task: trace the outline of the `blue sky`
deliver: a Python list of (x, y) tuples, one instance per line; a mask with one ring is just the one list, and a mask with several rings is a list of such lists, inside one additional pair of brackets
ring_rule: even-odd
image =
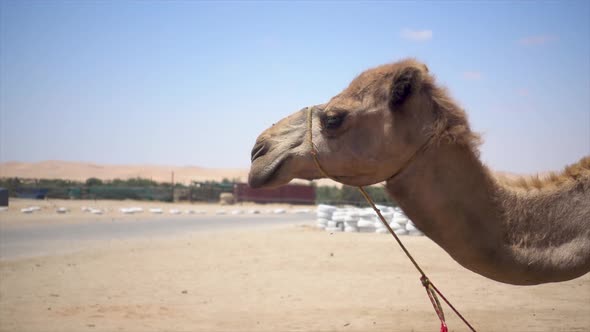
[(475, 3), (465, 2), (435, 3), (401, 2), (168, 2), (2, 1), (0, 17), (0, 161), (66, 160), (121, 164), (193, 165), (207, 167), (248, 167), (251, 146), (261, 131), (284, 116), (309, 105), (325, 102), (364, 69), (410, 56), (427, 63), (431, 71), (467, 111), (474, 129), (483, 133), (482, 159), (494, 169), (524, 173), (558, 169), (590, 153), (590, 6), (588, 1)]

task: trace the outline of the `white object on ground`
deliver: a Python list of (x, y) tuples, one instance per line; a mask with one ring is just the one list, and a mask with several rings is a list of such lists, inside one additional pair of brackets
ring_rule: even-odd
[(361, 217), (357, 223), (357, 226), (360, 227), (374, 227), (376, 220), (373, 218)]
[(400, 229), (404, 229), (405, 231), (405, 226), (403, 225), (401, 225), (396, 222), (392, 222), (389, 224), (391, 228), (395, 231)]
[(284, 209), (277, 209), (273, 210), (273, 213), (276, 214), (282, 214), (286, 213), (286, 210)]
[(323, 204), (319, 204), (317, 208), (317, 212), (333, 213), (337, 208), (334, 206)]
[(26, 208), (22, 208), (20, 211), (23, 213), (29, 214), (35, 211), (29, 207)]
[(127, 207), (123, 208), (120, 208), (120, 212), (124, 213), (125, 214), (130, 214), (139, 213), (143, 212), (143, 208), (139, 207)]
[(55, 211), (58, 213), (63, 214), (69, 212), (69, 209), (68, 209), (64, 207), (60, 207)]
[[(381, 213), (387, 223), (388, 223), (392, 222), (394, 214), (393, 212), (383, 212)], [(380, 219), (379, 222), (381, 222)]]
[(178, 209), (170, 209), (169, 212), (170, 214), (174, 214), (177, 215), (182, 213), (182, 211)]
[(324, 212), (317, 212), (316, 215), (318, 218), (322, 218), (331, 219), (332, 215), (332, 213)]
[(345, 227), (348, 227), (357, 228), (358, 222), (360, 218), (356, 212), (355, 211), (351, 211), (353, 212), (350, 212), (345, 216), (344, 221)]
[(413, 223), (412, 222), (408, 222), (405, 227), (408, 232), (413, 231), (417, 230), (417, 229)]
[(335, 221), (342, 222), (345, 220), (346, 216), (346, 214), (342, 212), (338, 212), (333, 214), (331, 219)]
[(256, 209), (251, 209), (253, 210), (250, 210), (249, 209), (248, 214), (260, 214), (260, 211)]
[(394, 231), (395, 234), (400, 236), (405, 235), (409, 234), (408, 233), (408, 231), (402, 228), (401, 229), (395, 230)]
[(424, 235), (410, 220), (406, 225), (406, 230), (408, 231), (408, 235), (415, 236), (420, 236)]
[(344, 232), (357, 232), (359, 231), (358, 227), (355, 227), (346, 225), (344, 228)]
[(330, 232), (342, 232), (343, 230), (343, 228), (341, 227), (327, 227), (326, 226), (325, 231)]
[(90, 208), (89, 212), (93, 214), (100, 215), (104, 214), (103, 213), (103, 211), (99, 209)]
[(231, 211), (231, 214), (234, 215), (239, 215), (243, 214), (243, 211), (241, 210), (235, 210)]
[(151, 208), (150, 207), (149, 212), (156, 214), (161, 214), (163, 213), (163, 209), (159, 208)]

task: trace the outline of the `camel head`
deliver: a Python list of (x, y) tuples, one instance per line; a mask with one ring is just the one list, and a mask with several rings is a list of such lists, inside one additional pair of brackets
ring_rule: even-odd
[[(432, 80), (425, 65), (414, 60), (405, 60), (396, 63), (384, 65), (365, 71), (353, 80), (347, 88), (324, 104), (311, 106), (311, 113), (305, 108), (281, 120), (259, 135), (252, 151), (252, 164), (249, 176), (249, 185), (254, 188), (280, 186), (295, 178), (314, 179), (324, 177), (313, 161), (308, 134), (311, 130), (313, 143), (318, 153), (318, 159), (326, 173), (341, 182), (350, 185), (368, 185), (384, 181), (400, 169), (409, 158), (427, 142), (436, 118), (430, 93)], [(308, 123), (311, 115), (311, 129)]]

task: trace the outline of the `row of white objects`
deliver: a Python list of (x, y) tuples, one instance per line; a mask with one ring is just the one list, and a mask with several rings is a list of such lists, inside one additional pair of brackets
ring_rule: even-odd
[[(378, 216), (372, 208), (363, 208), (349, 207), (339, 208), (335, 206), (320, 204), (317, 208), (316, 213), (317, 219), (316, 226), (330, 232), (360, 232), (358, 231), (366, 232), (387, 233), (389, 232)], [(399, 208), (380, 205), (376, 205), (387, 223), (397, 235), (411, 235), (416, 236), (423, 235)]]
[[(228, 211), (223, 209), (216, 211), (215, 214), (220, 215), (224, 215), (229, 214), (233, 215), (250, 214), (285, 214), (289, 212), (287, 210), (280, 208), (275, 209), (271, 209), (261, 210), (254, 209), (248, 210), (238, 210), (240, 209)], [(296, 209), (291, 211), (291, 213), (298, 214), (304, 214), (311, 213), (311, 210), (307, 209)]]
[[(285, 214), (289, 212), (284, 209), (278, 208), (277, 209), (257, 210), (258, 209), (244, 210), (236, 209), (231, 211), (221, 210), (216, 211), (215, 214), (219, 215), (232, 214), (230, 215), (253, 214), (260, 214), (264, 213), (269, 214)], [(196, 215), (202, 215), (207, 213), (206, 211), (189, 209), (184, 210), (178, 209), (169, 209), (167, 213), (177, 215), (183, 214)], [(119, 209), (119, 212), (126, 214), (136, 214), (146, 212), (142, 207), (124, 207)], [(106, 209), (101, 209), (83, 206), (80, 211), (95, 214), (102, 214), (109, 211)], [(19, 210), (23, 213), (29, 214), (41, 210), (42, 208), (38, 206), (30, 206)], [(289, 213), (300, 214), (305, 214), (313, 212), (309, 209), (294, 209)], [(153, 214), (164, 214), (165, 210), (161, 208), (150, 208), (146, 210)], [(70, 209), (63, 207), (57, 207), (56, 212), (60, 214), (64, 214), (70, 212)]]

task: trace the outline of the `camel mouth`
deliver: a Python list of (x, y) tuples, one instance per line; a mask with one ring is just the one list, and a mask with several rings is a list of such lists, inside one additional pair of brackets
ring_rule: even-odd
[(281, 181), (280, 176), (280, 172), (288, 158), (289, 157), (282, 157), (275, 160), (269, 164), (264, 164), (261, 158), (256, 158), (253, 162), (249, 173), (248, 182), (249, 186), (254, 189), (259, 188), (274, 187), (279, 186), (288, 182), (290, 180)]

